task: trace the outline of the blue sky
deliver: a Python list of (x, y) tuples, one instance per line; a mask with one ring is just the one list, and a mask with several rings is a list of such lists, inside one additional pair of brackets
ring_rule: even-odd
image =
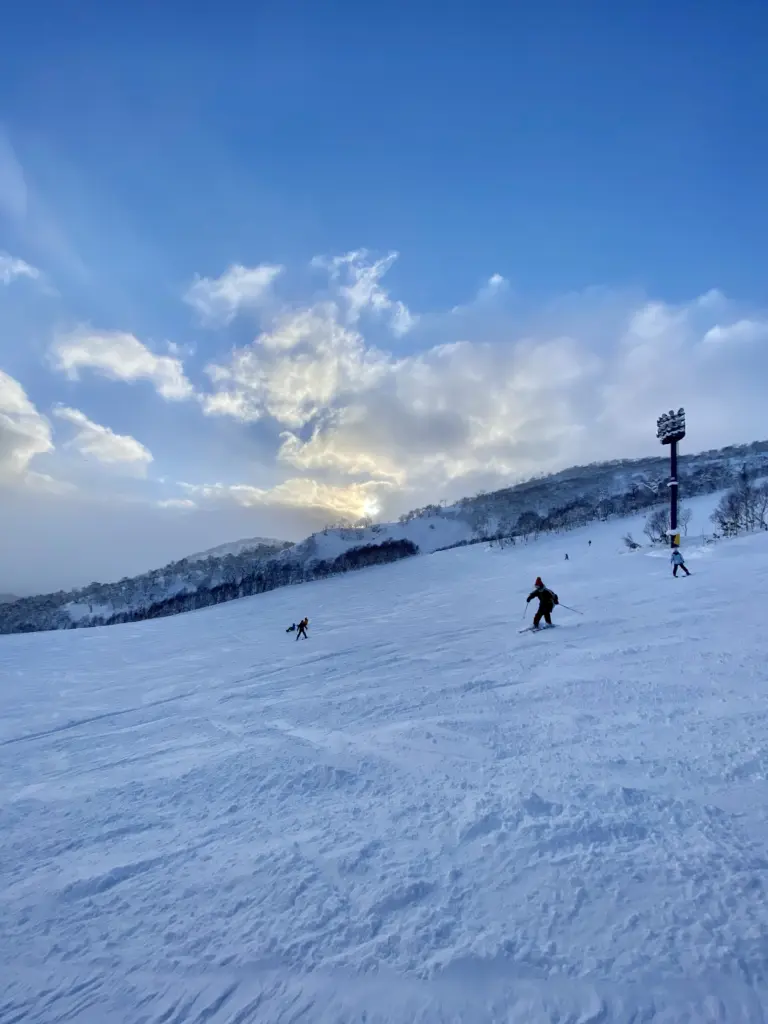
[(758, 378), (766, 370), (768, 111), (767, 14), (763, 3), (562, 2), (492, 4), (378, 4), (126, 5), (42, 3), (5, 15), (0, 87), (0, 476), (5, 535), (15, 542), (0, 560), (0, 591), (39, 589), (130, 573), (238, 535), (297, 536), (340, 516), (387, 515), (574, 462), (653, 451), (656, 412), (684, 400), (690, 411), (692, 448), (768, 436)]

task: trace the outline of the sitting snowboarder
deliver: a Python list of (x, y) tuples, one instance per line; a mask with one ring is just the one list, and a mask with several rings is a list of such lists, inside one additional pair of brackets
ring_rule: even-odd
[(684, 562), (684, 558), (678, 548), (674, 548), (671, 556), (671, 560), (673, 567), (673, 576), (677, 577), (678, 568), (682, 568), (686, 575), (689, 577), (690, 573)]
[(307, 629), (309, 619), (306, 617), (302, 619), (298, 625), (298, 629), (296, 638), (297, 642), (299, 638), (303, 636), (306, 640), (308, 638)]
[(541, 578), (537, 576), (534, 589), (529, 595), (526, 604), (535, 598), (539, 598), (539, 606), (533, 620), (533, 629), (539, 629), (542, 617), (549, 626), (552, 626), (551, 614), (555, 605), (559, 603), (558, 595), (545, 586)]
[(297, 626), (295, 622), (291, 626), (286, 629), (287, 634), (288, 633), (297, 631)]

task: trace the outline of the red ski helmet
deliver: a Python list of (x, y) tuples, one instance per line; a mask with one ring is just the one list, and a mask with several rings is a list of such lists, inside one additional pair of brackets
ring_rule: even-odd
[(543, 582), (541, 578), (537, 577), (535, 582), (535, 586), (538, 587), (543, 586)]

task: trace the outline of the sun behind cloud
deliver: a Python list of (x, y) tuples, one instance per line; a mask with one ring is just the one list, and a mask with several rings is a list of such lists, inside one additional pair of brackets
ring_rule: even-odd
[(381, 513), (381, 502), (375, 497), (371, 496), (366, 498), (363, 502), (363, 513), (365, 517), (375, 518)]

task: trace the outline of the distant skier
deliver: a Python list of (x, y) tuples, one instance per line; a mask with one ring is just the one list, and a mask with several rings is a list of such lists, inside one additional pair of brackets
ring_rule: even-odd
[(592, 542), (591, 538), (590, 540), (589, 538), (588, 545), (589, 546), (591, 546)]
[(559, 600), (557, 594), (545, 586), (541, 578), (537, 576), (534, 589), (528, 596), (526, 603), (530, 603), (534, 598), (538, 598), (539, 602), (539, 606), (535, 614), (533, 621), (533, 629), (539, 629), (542, 616), (550, 627), (552, 625), (551, 616), (554, 606), (558, 604)]
[(569, 556), (568, 553), (565, 553), (565, 559), (566, 561), (569, 560)]
[(687, 577), (690, 573), (686, 566), (682, 555), (678, 548), (675, 548), (672, 553), (671, 558), (671, 562), (673, 566), (673, 576), (677, 576), (678, 569), (682, 568)]
[(298, 625), (298, 629), (296, 638), (297, 642), (299, 638), (303, 636), (306, 640), (308, 637), (307, 630), (309, 619), (306, 617), (302, 619)]

